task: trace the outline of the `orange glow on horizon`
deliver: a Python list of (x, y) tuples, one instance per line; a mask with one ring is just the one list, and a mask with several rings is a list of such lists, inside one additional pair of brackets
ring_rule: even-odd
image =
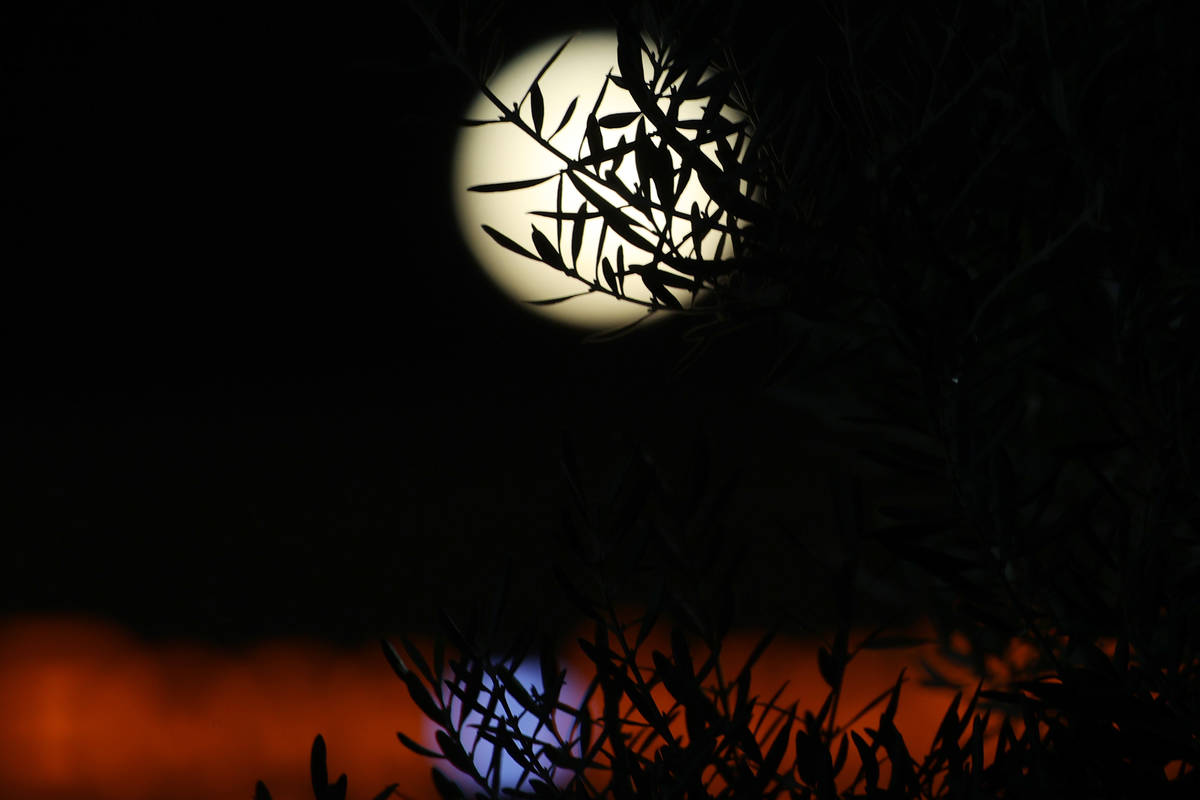
[[(145, 800), (167, 796), (175, 798), (252, 797), (256, 780), (262, 779), (277, 800), (311, 798), (308, 762), (314, 735), (324, 735), (331, 780), (346, 772), (350, 798), (370, 797), (392, 782), (412, 800), (436, 799), (429, 773), (434, 763), (409, 752), (396, 738), (397, 730), (436, 748), (404, 686), (390, 670), (377, 645), (346, 653), (313, 641), (267, 642), (238, 653), (192, 643), (149, 645), (114, 626), (66, 617), (0, 621), (0, 773), (9, 792), (29, 800)], [(850, 664), (837, 718), (844, 720), (895, 682), (902, 667), (908, 670), (895, 721), (914, 757), (925, 755), (954, 691), (919, 686), (921, 657), (975, 685), (965, 672), (937, 660), (932, 645), (908, 650), (863, 651)], [(827, 692), (816, 666), (817, 643), (777, 637), (753, 671), (752, 693), (765, 702), (785, 680), (791, 681), (778, 702), (783, 706), (799, 700), (798, 712), (818, 710)], [(731, 633), (721, 661), (726, 680), (732, 681), (761, 632)], [(569, 655), (563, 658), (569, 676), (592, 677), (591, 665), (570, 636)], [(661, 623), (642, 649), (648, 663), (651, 650), (671, 651)], [(882, 704), (853, 726), (860, 731), (877, 723)], [(697, 667), (706, 655), (701, 645), (692, 644)], [(660, 686), (659, 705), (664, 711), (672, 702)], [(415, 645), (429, 654), (429, 642), (417, 638)], [(857, 768), (853, 746), (846, 770)], [(682, 715), (675, 725), (684, 734)], [(587, 626), (577, 634), (589, 638)]]

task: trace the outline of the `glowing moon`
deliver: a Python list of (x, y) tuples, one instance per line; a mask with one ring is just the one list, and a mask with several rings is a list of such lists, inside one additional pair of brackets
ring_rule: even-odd
[[(458, 138), (452, 173), (452, 190), (460, 229), (474, 257), (499, 289), (527, 309), (561, 323), (589, 329), (613, 329), (647, 315), (646, 307), (596, 291), (552, 305), (532, 305), (528, 302), (587, 292), (589, 286), (575, 277), (506, 249), (481, 228), (485, 224), (530, 252), (536, 252), (531, 225), (541, 232), (580, 275), (603, 286), (601, 259), (617, 265), (618, 247), (627, 263), (646, 263), (650, 256), (629, 246), (609, 226), (601, 249), (602, 220), (591, 205), (584, 220), (563, 220), (560, 239), (557, 221), (544, 213), (576, 213), (586, 199), (569, 180), (554, 177), (533, 187), (497, 192), (468, 191), (469, 187), (555, 176), (566, 164), (510, 121), (464, 127)], [(595, 115), (609, 123), (600, 129), (604, 149), (635, 140), (637, 121), (619, 127), (617, 114), (638, 111), (633, 98), (605, 78), (610, 72), (619, 76), (615, 31), (577, 33), (538, 82), (542, 100), (542, 133), (559, 152), (574, 160), (588, 155), (587, 120), (603, 88), (604, 93)], [(520, 118), (534, 128), (535, 103), (529, 91), (536, 75), (569, 36), (564, 34), (531, 47), (502, 67), (488, 87), (510, 109), (520, 102)], [(676, 196), (675, 208), (685, 216), (695, 202), (704, 215), (717, 210), (694, 175)], [(701, 237), (699, 256), (708, 259), (727, 258), (733, 253), (727, 239), (715, 232)], [(468, 120), (499, 120), (502, 112), (480, 93), (464, 113)], [(635, 275), (624, 280), (622, 290), (627, 297), (650, 302), (652, 294)], [(635, 158), (632, 152), (615, 171), (627, 188), (637, 185)], [(680, 120), (701, 119), (707, 101), (691, 99), (680, 104)], [(669, 224), (675, 242), (688, 242), (689, 220), (674, 218)], [(578, 260), (571, 264), (574, 225), (584, 224)], [(665, 214), (639, 232), (655, 242), (654, 227), (668, 227)], [(688, 289), (668, 288), (686, 309), (694, 301)], [(745, 117), (737, 110), (723, 105), (720, 115), (736, 123)], [(616, 193), (590, 183), (619, 207), (628, 206)], [(717, 165), (716, 143), (707, 142), (700, 149)], [(731, 134), (727, 140), (739, 158), (745, 148)], [(574, 100), (572, 118), (554, 134)], [(679, 251), (688, 258), (697, 255), (689, 243)], [(650, 57), (643, 52), (644, 73), (651, 76)], [(682, 160), (671, 150), (674, 168), (678, 169)]]

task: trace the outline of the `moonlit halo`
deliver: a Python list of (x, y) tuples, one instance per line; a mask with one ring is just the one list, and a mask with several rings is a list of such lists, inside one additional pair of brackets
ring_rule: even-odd
[[(557, 178), (527, 189), (490, 193), (467, 191), (472, 186), (530, 179), (555, 174), (565, 164), (510, 122), (463, 128), (459, 136), (454, 159), (452, 186), (458, 221), (466, 243), (481, 267), (502, 292), (528, 309), (557, 322), (592, 330), (618, 328), (646, 315), (647, 308), (597, 291), (552, 305), (531, 305), (527, 302), (575, 294), (588, 289), (582, 282), (503, 248), (482, 230), (484, 223), (529, 249), (532, 224), (557, 245), (556, 221), (529, 212), (556, 210)], [(579, 98), (570, 122), (549, 141), (569, 159), (589, 154), (585, 141), (586, 120), (609, 73), (620, 74), (616, 66), (617, 37), (613, 30), (577, 33), (538, 82), (545, 101), (543, 135), (553, 133), (574, 97)], [(565, 34), (540, 42), (503, 66), (489, 84), (491, 91), (510, 107), (524, 98), (535, 76), (569, 36)], [(600, 220), (585, 221), (582, 249), (576, 266), (581, 276), (597, 278)], [(637, 111), (636, 102), (625, 92), (610, 83), (595, 116)], [(686, 214), (694, 201), (705, 211), (717, 210), (694, 175), (676, 200), (676, 210)], [(729, 242), (713, 232), (704, 238), (700, 254), (707, 260), (732, 256)], [(465, 117), (472, 120), (496, 120), (501, 112), (480, 93), (466, 110)], [(584, 199), (569, 181), (563, 180), (563, 212), (575, 212)], [(680, 105), (679, 119), (700, 119), (706, 101), (689, 99)], [(615, 145), (621, 136), (632, 142), (636, 123), (622, 129), (602, 130), (606, 148)], [(622, 163), (616, 173), (631, 189), (638, 180), (632, 153)], [(627, 296), (649, 302), (651, 294), (635, 276), (624, 281)], [(609, 229), (601, 253), (614, 265), (622, 238)], [(572, 221), (564, 221), (561, 251), (569, 265)], [(642, 263), (649, 256), (625, 243), (624, 254), (629, 263)], [(688, 231), (688, 222), (675, 218), (671, 233), (679, 243)], [(591, 185), (620, 209), (624, 201), (592, 180)], [(694, 300), (686, 290), (669, 289), (686, 309)], [(699, 148), (716, 164), (716, 144), (708, 142)], [(726, 106), (721, 115), (735, 123), (745, 116)], [(521, 119), (533, 126), (529, 100), (521, 107)], [(651, 74), (649, 57), (643, 52), (644, 74)], [(676, 169), (682, 163), (677, 153), (671, 152)], [(684, 255), (691, 255), (690, 243), (680, 248)]]
[[(495, 745), (479, 735), (479, 727), (483, 721), (483, 715), (477, 711), (469, 711), (463, 721), (461, 742), (469, 754), (475, 748), (473, 763), (480, 774), (487, 776)], [(531, 694), (544, 692), (540, 667), (536, 659), (529, 659), (518, 666), (513, 672), (514, 676)], [(524, 769), (506, 752), (502, 752), (499, 764), (501, 788), (514, 788)], [(580, 704), (586, 691), (578, 676), (568, 673), (559, 697), (561, 701), (576, 705)], [(551, 733), (543, 726), (538, 734), (539, 722), (533, 713), (525, 713), (517, 726), (522, 735), (545, 742), (551, 740)], [(487, 694), (479, 700), (486, 705), (492, 692), (502, 694), (508, 707), (520, 715), (522, 707), (512, 694), (496, 685), (495, 680), (490, 678), (484, 681)], [(449, 764), (439, 767), (468, 795), (476, 784), (467, 774)], [(561, 710), (554, 710), (554, 722), (565, 736), (572, 728), (574, 717)], [(421, 723), (428, 740), (433, 741), (439, 728), (436, 722), (424, 717)], [(448, 709), (451, 717), (456, 723), (462, 708), (462, 700), (452, 695)], [(571, 773), (564, 769), (557, 769), (554, 781), (560, 789), (565, 787), (571, 778)], [(491, 728), (503, 723), (504, 707), (497, 705), (496, 717), (490, 721)], [(583, 757), (577, 746), (571, 753), (576, 757)], [(543, 756), (542, 765), (550, 763)], [(530, 785), (526, 783), (521, 787), (528, 790)]]

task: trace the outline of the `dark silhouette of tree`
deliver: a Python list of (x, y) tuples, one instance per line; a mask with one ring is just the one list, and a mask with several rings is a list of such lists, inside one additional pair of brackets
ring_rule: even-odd
[[(623, 296), (623, 281), (641, 280), (652, 314), (683, 311), (672, 289), (708, 297), (690, 310), (697, 349), (753, 326), (777, 356), (765, 385), (827, 423), (833, 443), (928, 487), (920, 504), (880, 505), (850, 477), (837, 485), (841, 564), (828, 587), (838, 623), (819, 661), (829, 692), (819, 710), (781, 709), (750, 696), (750, 670), (770, 635), (731, 682), (713, 668), (732, 613), (728, 597), (701, 609), (662, 579), (660, 600), (639, 620), (620, 621), (611, 605), (605, 568), (623, 547), (681, 565), (710, 520), (707, 488), (683, 495), (654, 466), (636, 458), (614, 503), (597, 510), (576, 490), (570, 535), (584, 564), (559, 570), (564, 591), (595, 624), (595, 637), (579, 642), (597, 669), (588, 691), (604, 699), (599, 719), (558, 699), (564, 678), (543, 648), (543, 692), (531, 694), (512, 674), (532, 644), (495, 642), (496, 622), (459, 627), (449, 619), (431, 666), (410, 642), (384, 653), (422, 711), (440, 726), (438, 753), (405, 738), (411, 750), (449, 763), (476, 779), (483, 797), (711, 797), (711, 766), (731, 797), (1194, 797), (1200, 780), (1198, 434), (1200, 254), (1197, 247), (1195, 55), (1179, 8), (1169, 3), (1018, 2), (854, 4), (829, 0), (777, 9), (716, 2), (643, 4), (616, 10), (618, 72), (608, 80), (640, 109), (627, 120), (588, 119), (588, 139), (549, 180), (570, 181), (587, 198), (583, 209), (546, 209), (551, 220), (593, 219), (630, 246), (621, 262), (579, 277), (586, 290)], [(849, 641), (865, 585), (929, 613), (942, 637), (965, 635), (977, 670), (1016, 638), (1035, 645), (1039, 656), (1005, 687), (978, 692), (964, 709), (954, 699), (930, 754), (918, 764), (893, 723), (904, 677), (868, 712), (881, 714), (867, 737), (849, 732), (838, 704), (845, 666), (865, 643)], [(448, 710), (451, 696), (484, 715), (481, 735), (526, 769), (519, 787), (500, 787), (498, 769), (479, 773)], [(417, 8), (444, 54), (480, 82), (494, 64), (472, 69), (470, 55), (490, 52), (465, 16), (461, 36), (447, 35), (431, 12)], [(550, 268), (571, 272), (571, 243), (489, 229), (496, 242)], [(536, 80), (516, 109), (496, 98), (499, 119), (542, 141), (547, 125)], [(664, 607), (686, 622), (647, 669), (636, 654)], [(712, 113), (686, 126), (672, 112), (674, 97), (705, 97)], [(693, 178), (712, 198), (710, 208), (675, 209), (670, 201)], [(728, 260), (703, 259), (694, 244), (715, 230), (734, 244)], [(638, 184), (628, 188), (605, 169), (626, 157), (635, 158)], [(848, 790), (835, 784), (853, 745), (863, 764)], [(684, 215), (691, 230), (677, 242), (652, 221)], [(991, 713), (1007, 717), (986, 759), (983, 733)], [(687, 635), (702, 639), (714, 655), (697, 666)], [(661, 681), (676, 703), (660, 710), (648, 690)], [(513, 724), (524, 713), (543, 723), (532, 737)], [(434, 769), (442, 797), (464, 795)], [(314, 779), (318, 797), (344, 796), (341, 790)], [(552, 722), (555, 709), (573, 715), (569, 732)], [(669, 723), (682, 711), (688, 735), (681, 740)], [(574, 778), (561, 790), (552, 779), (564, 768)], [(696, 142), (716, 142), (715, 161)], [(793, 742), (795, 764), (780, 761)], [(624, 697), (637, 713), (618, 713)]]

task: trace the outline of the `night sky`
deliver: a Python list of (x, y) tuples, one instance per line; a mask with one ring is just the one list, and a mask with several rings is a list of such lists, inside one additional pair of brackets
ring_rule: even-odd
[[(639, 445), (668, 472), (689, 467), (698, 440), (707, 445), (716, 482), (737, 478), (729, 508), (739, 530), (752, 531), (745, 613), (764, 615), (782, 596), (799, 597), (806, 564), (787, 537), (820, 526), (825, 467), (801, 415), (777, 406), (760, 389), (775, 355), (770, 330), (752, 329), (670, 378), (688, 346), (674, 320), (611, 344), (583, 344), (581, 332), (554, 327), (509, 305), (477, 271), (459, 240), (446, 187), (456, 118), (471, 95), (462, 75), (426, 60), (430, 41), (404, 3), (263, 9), (53, 2), (3, 12), (5, 67), (11, 89), (3, 170), (6, 234), (0, 345), (4, 365), (0, 495), (7, 543), (1, 616), (78, 612), (114, 621), (148, 638), (187, 637), (232, 644), (292, 633), (353, 645), (394, 629), (430, 631), (433, 611), (444, 599), (489, 595), (506, 557), (519, 566), (513, 608), (542, 622), (572, 619), (547, 572), (569, 495), (559, 464), (563, 436), (574, 442), (589, 491), (601, 496)], [(530, 40), (605, 19), (556, 6), (554, 14), (517, 34)]]

